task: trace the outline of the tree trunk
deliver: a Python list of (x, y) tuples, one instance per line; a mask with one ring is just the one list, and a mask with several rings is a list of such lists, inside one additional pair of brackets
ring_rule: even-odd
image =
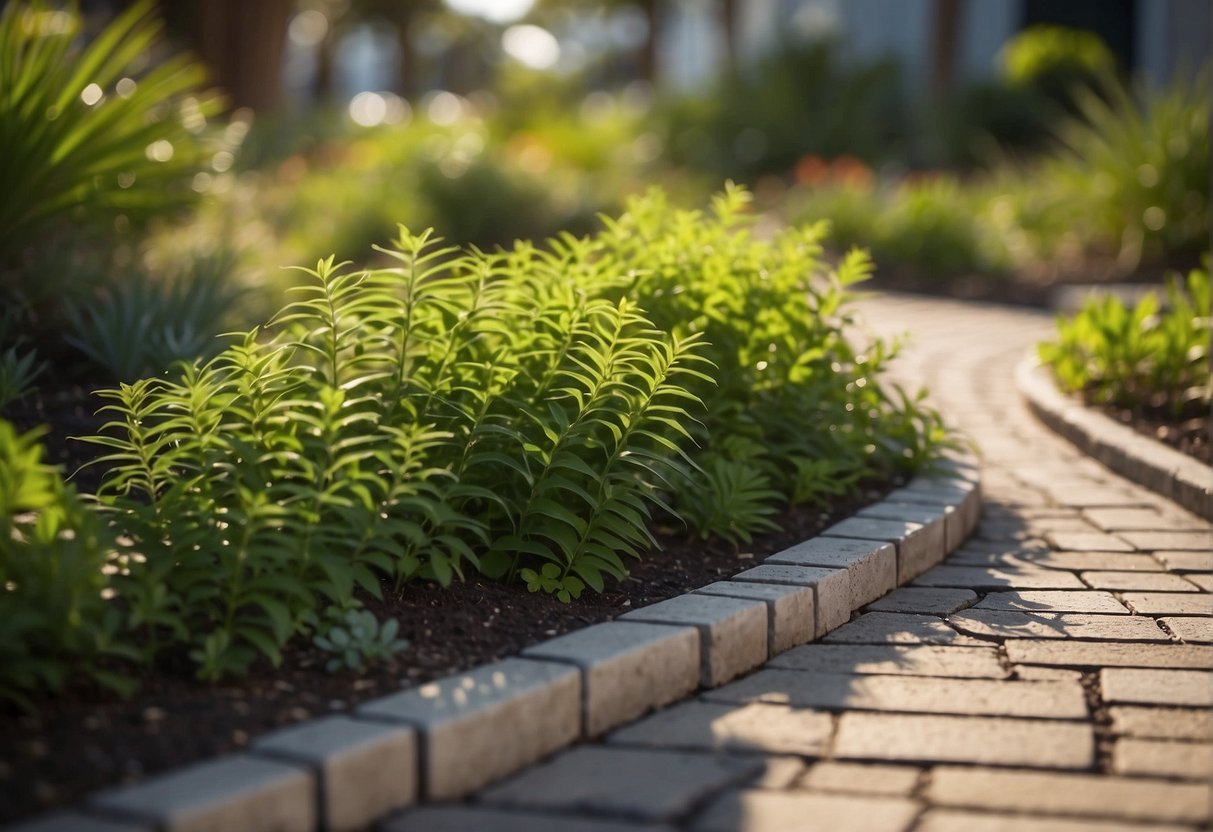
[(639, 77), (655, 86), (657, 81), (661, 15), (659, 7), (659, 0), (641, 0), (640, 6), (645, 16), (648, 30), (639, 55)]
[(954, 86), (958, 43), (964, 8), (962, 0), (935, 0), (933, 7), (931, 55), (931, 91), (937, 100), (943, 100), (950, 94)]
[(226, 91), (232, 107), (248, 107), (258, 110), (272, 109), (281, 103), (283, 91), (282, 72), (286, 33), (293, 5), (292, 0), (204, 0), (199, 4), (198, 39), (200, 57), (210, 66), (216, 83)]
[(721, 0), (720, 7), (720, 21), (725, 43), (725, 55), (727, 72), (731, 75), (735, 75), (740, 65), (738, 22), (738, 0)]

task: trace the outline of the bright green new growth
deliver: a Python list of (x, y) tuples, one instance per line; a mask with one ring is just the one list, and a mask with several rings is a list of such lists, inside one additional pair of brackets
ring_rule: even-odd
[(42, 462), (43, 451), (36, 431), (19, 435), (11, 424), (0, 419), (0, 622), (0, 701), (7, 700), (28, 708), (38, 691), (59, 689), (71, 673), (91, 675), (98, 682), (122, 690), (127, 689), (124, 680), (95, 666), (95, 658), (122, 652), (112, 638), (120, 627), (119, 614), (105, 600), (108, 579), (106, 570), (111, 542), (100, 518), (83, 504), (71, 487), (65, 485), (56, 468)]
[(1193, 270), (1185, 281), (1174, 279), (1169, 283), (1163, 303), (1155, 294), (1147, 294), (1136, 306), (1129, 308), (1115, 295), (1090, 300), (1074, 318), (1058, 318), (1058, 341), (1041, 343), (1038, 348), (1041, 359), (1052, 367), (1060, 383), (1069, 390), (1086, 394), (1095, 403), (1130, 407), (1166, 408), (1178, 416), (1192, 403), (1202, 403), (1206, 408), (1213, 397), (1213, 381), (1210, 376), (1210, 339), (1213, 333), (1209, 271)]

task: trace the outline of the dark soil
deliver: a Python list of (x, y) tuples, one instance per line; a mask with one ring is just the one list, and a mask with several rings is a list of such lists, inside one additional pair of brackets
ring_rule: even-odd
[[(100, 787), (132, 782), (156, 772), (245, 747), (254, 735), (291, 723), (348, 709), (357, 703), (514, 654), (526, 646), (727, 577), (751, 566), (759, 559), (805, 539), (888, 492), (892, 483), (864, 488), (859, 498), (837, 503), (827, 511), (799, 508), (777, 518), (781, 530), (740, 548), (726, 542), (691, 539), (678, 529), (654, 529), (663, 550), (637, 562), (629, 578), (601, 594), (587, 593), (571, 604), (477, 577), (444, 589), (429, 583), (409, 585), (398, 595), (385, 586), (385, 600), (362, 599), (378, 619), (396, 618), (410, 646), (393, 666), (377, 666), (362, 674), (324, 672), (327, 655), (300, 639), (291, 645), (280, 668), (261, 663), (242, 679), (211, 685), (193, 679), (188, 661), (167, 661), (141, 678), (139, 691), (127, 701), (92, 687), (73, 687), (31, 714), (0, 713), (0, 823), (71, 802)], [(97, 402), (77, 388), (24, 403), (5, 414), (22, 428), (48, 423), (54, 426), (47, 438), (49, 460), (73, 471), (89, 458), (89, 448), (67, 437), (96, 431), (100, 421), (91, 413)], [(91, 490), (100, 473), (87, 468), (74, 478), (83, 490)]]
[(1192, 406), (1186, 413), (1176, 416), (1168, 409), (1134, 409), (1111, 407), (1104, 408), (1104, 412), (1115, 420), (1131, 427), (1139, 433), (1165, 444), (1189, 456), (1206, 465), (1213, 465), (1213, 415), (1208, 407)]

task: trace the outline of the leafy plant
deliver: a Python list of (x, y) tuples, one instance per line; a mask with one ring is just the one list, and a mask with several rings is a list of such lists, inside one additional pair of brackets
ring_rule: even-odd
[[(679, 384), (694, 371), (699, 338), (664, 335), (628, 302), (588, 297), (564, 279), (571, 263), (528, 246), (493, 255), (442, 248), (429, 232), (414, 236), (403, 229), (393, 248), (381, 250), (396, 266), (356, 272), (330, 259), (303, 273), (307, 281), (267, 329), (252, 331), (210, 361), (193, 363), (178, 378), (144, 379), (102, 393), (114, 418), (94, 441), (109, 450), (100, 499), (127, 542), (123, 552), (133, 566), (120, 582), (151, 657), (167, 643), (186, 641), (204, 679), (242, 671), (258, 652), (272, 660), (320, 603), (349, 606), (356, 586), (377, 596), (383, 578), (398, 584), (418, 576), (447, 583), (470, 567), (495, 575), (516, 575), (520, 569), (556, 565), (564, 589), (575, 579), (596, 589), (626, 572), (621, 557), (638, 555), (652, 543), (645, 521), (691, 422), (685, 407), (697, 403)], [(571, 241), (562, 251), (589, 267), (589, 244)]]
[(1039, 344), (1040, 359), (1050, 366), (1061, 384), (1069, 390), (1083, 393), (1093, 402), (1139, 409), (1145, 407), (1168, 410), (1176, 416), (1195, 403), (1207, 412), (1213, 386), (1210, 374), (1210, 339), (1213, 333), (1209, 271), (1193, 270), (1184, 281), (1171, 279), (1164, 300), (1150, 293), (1130, 309), (1115, 294), (1089, 300), (1072, 319), (1058, 318), (1058, 340)]
[(144, 375), (160, 372), (175, 362), (213, 355), (221, 344), (215, 339), (243, 291), (230, 281), (224, 258), (202, 258), (193, 261), (191, 270), (173, 278), (157, 281), (141, 271), (132, 272), (128, 279), (114, 285), (105, 295), (67, 305), (68, 330), (64, 338), (113, 379), (132, 380)]
[(322, 650), (335, 655), (326, 664), (326, 670), (331, 673), (343, 670), (362, 672), (368, 664), (390, 661), (399, 653), (408, 648), (408, 641), (396, 638), (399, 627), (398, 620), (389, 619), (381, 624), (368, 610), (349, 609), (342, 615), (338, 614), (329, 617), (332, 623), (325, 633), (313, 639), (313, 643)]
[(0, 410), (29, 394), (34, 388), (34, 382), (46, 369), (45, 363), (38, 360), (36, 351), (31, 350), (19, 355), (16, 347), (11, 347), (0, 355)]
[(60, 689), (71, 674), (79, 673), (120, 691), (130, 690), (129, 680), (99, 663), (102, 658), (131, 655), (120, 639), (120, 622), (117, 612), (108, 605), (111, 540), (101, 521), (62, 480), (56, 468), (43, 463), (38, 431), (21, 434), (9, 423), (0, 419), (0, 621), (0, 699), (30, 709), (40, 694)]
[(0, 262), (8, 264), (26, 244), (45, 236), (56, 224), (74, 217), (110, 225), (119, 214), (130, 224), (194, 199), (193, 177), (219, 148), (204, 140), (207, 119), (218, 111), (218, 99), (196, 92), (205, 77), (201, 66), (184, 57), (148, 65), (146, 55), (161, 43), (152, 0), (135, 3), (94, 40), (80, 48), (80, 17), (72, 6), (66, 11), (35, 0), (8, 3), (0, 14), (0, 144), (6, 149), (0, 161)]

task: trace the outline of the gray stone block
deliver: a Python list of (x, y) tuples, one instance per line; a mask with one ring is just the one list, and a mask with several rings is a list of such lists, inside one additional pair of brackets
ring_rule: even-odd
[(695, 690), (700, 679), (700, 634), (695, 626), (680, 627), (624, 621), (597, 624), (535, 645), (523, 651), (523, 657), (571, 663), (582, 669), (583, 720), (585, 735), (592, 737), (656, 708), (682, 698)]
[(910, 485), (890, 492), (885, 499), (890, 502), (953, 507), (959, 523), (957, 528), (960, 535), (957, 545), (970, 535), (979, 525), (981, 514), (980, 486), (976, 484), (969, 484), (973, 487), (951, 486), (929, 486), (920, 484), (916, 481)]
[(91, 816), (75, 811), (58, 811), (51, 814), (40, 816), (26, 821), (3, 827), (4, 832), (152, 832), (153, 826)]
[(662, 711), (612, 733), (607, 740), (611, 744), (673, 750), (740, 753), (791, 754), (807, 756), (821, 756), (826, 753), (833, 733), (833, 721), (829, 714), (775, 704), (754, 703), (745, 705), (721, 704), (691, 700)]
[(422, 732), (422, 786), (424, 795), (431, 800), (455, 799), (512, 772), (574, 741), (581, 732), (581, 673), (570, 665), (524, 659), (506, 659), (364, 704), (355, 711), (360, 717), (409, 724)]
[(709, 595), (682, 595), (627, 613), (619, 620), (680, 625), (693, 625), (700, 630), (700, 683), (707, 688), (717, 686), (763, 663), (767, 657), (767, 611), (765, 602)]
[(789, 585), (764, 584), (735, 581), (721, 581), (696, 589), (697, 593), (716, 595), (762, 601), (767, 604), (768, 618), (768, 655), (776, 655), (796, 646), (812, 641), (816, 633), (814, 588)]
[(638, 825), (622, 821), (583, 818), (455, 805), (421, 807), (384, 823), (380, 826), (381, 832), (674, 832), (672, 827), (646, 824)]
[(614, 747), (582, 746), (563, 753), (507, 782), (486, 791), (480, 798), (486, 804), (551, 812), (584, 813), (635, 818), (641, 820), (667, 820), (685, 814), (707, 797), (761, 772), (765, 766), (761, 758), (687, 753)]
[(89, 803), (95, 808), (150, 822), (165, 832), (214, 832), (218, 830), (272, 830), (276, 832), (311, 832), (317, 825), (317, 789), (313, 775), (301, 767), (242, 754), (235, 754), (183, 768), (135, 785), (108, 789), (93, 796)]
[(852, 517), (826, 529), (821, 536), (881, 540), (895, 543), (897, 548), (898, 568), (898, 583), (902, 584), (917, 576), (943, 559), (945, 555), (945, 526), (943, 521), (928, 525), (924, 525), (907, 521)]
[(930, 526), (941, 523), (943, 527), (943, 540), (944, 546), (941, 558), (960, 547), (967, 536), (964, 527), (964, 522), (958, 507), (941, 502), (934, 504), (898, 502), (887, 499), (859, 511), (855, 516), (906, 521), (917, 523), (924, 526)]
[(815, 592), (816, 636), (820, 637), (850, 620), (852, 594), (848, 570), (775, 564), (763, 564), (735, 575), (733, 580), (751, 582), (813, 587)]
[(252, 753), (306, 765), (316, 770), (319, 776), (320, 811), (326, 830), (350, 830), (363, 828), (392, 811), (408, 806), (416, 801), (418, 790), (418, 752), (416, 732), (410, 727), (360, 721), (343, 716), (330, 716), (286, 728), (257, 738), (252, 745)]
[(767, 558), (765, 563), (770, 564), (835, 568), (845, 568), (848, 572), (851, 591), (851, 610), (857, 609), (896, 588), (897, 574), (896, 548), (891, 542), (869, 540), (817, 537), (793, 546)]

